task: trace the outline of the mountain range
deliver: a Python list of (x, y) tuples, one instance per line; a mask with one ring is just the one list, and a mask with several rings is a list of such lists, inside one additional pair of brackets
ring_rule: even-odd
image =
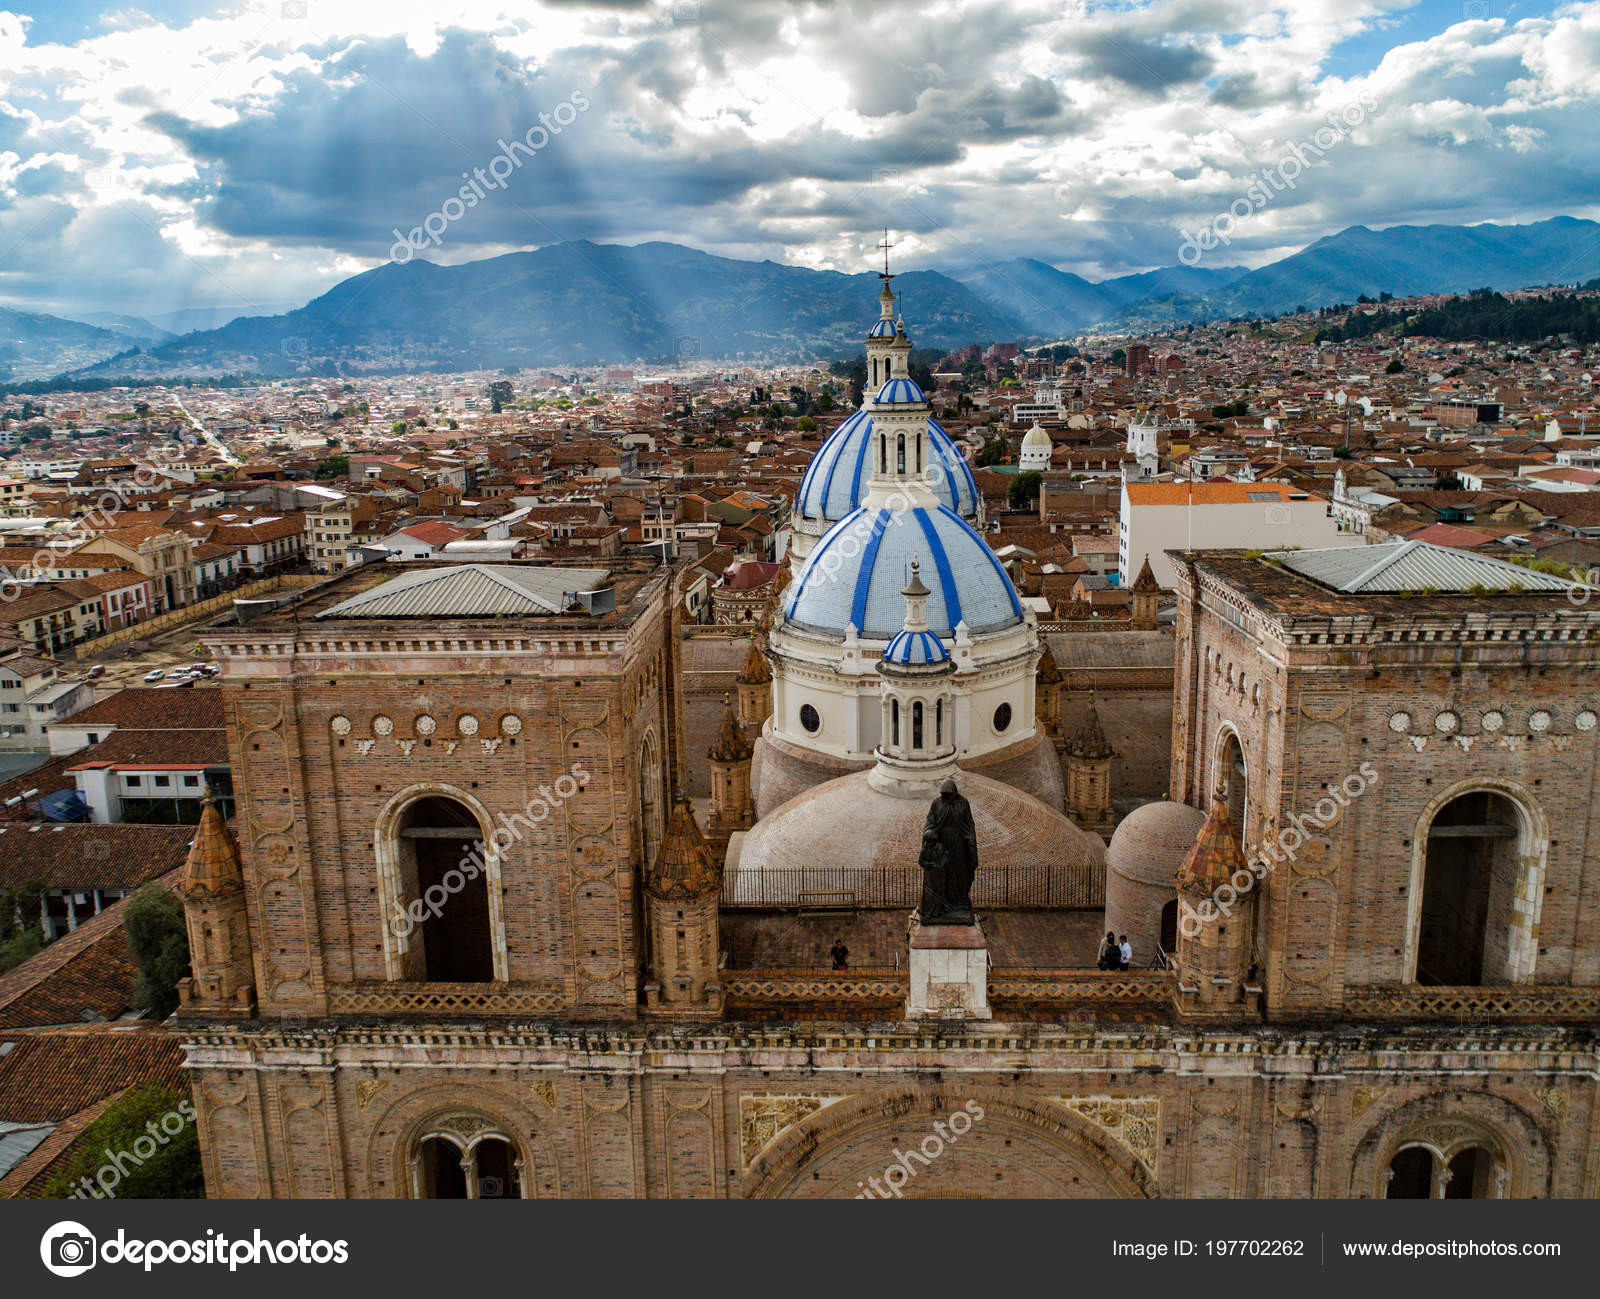
[[(140, 318), (99, 314), (85, 322), (0, 308), (0, 378), (42, 377), (68, 371), (83, 377), (315, 373), (549, 366), (643, 359), (836, 357), (856, 348), (875, 314), (878, 277), (724, 258), (667, 242), (625, 246), (573, 241), (450, 267), (423, 261), (391, 262), (343, 281), (304, 306), (278, 315), (240, 317), (214, 328), (181, 334)], [(1351, 227), (1265, 267), (1173, 266), (1095, 283), (1034, 258), (943, 272), (905, 271), (894, 279), (914, 342), (930, 349), (997, 340), (1057, 340), (1085, 332), (1278, 314), (1389, 292), (1397, 296), (1577, 283), (1600, 275), (1600, 223), (1561, 217), (1521, 226)]]

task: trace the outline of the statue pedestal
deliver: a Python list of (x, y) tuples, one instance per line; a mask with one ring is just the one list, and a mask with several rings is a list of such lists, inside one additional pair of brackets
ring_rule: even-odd
[(915, 911), (910, 921), (909, 993), (905, 1011), (906, 1019), (992, 1019), (987, 994), (988, 953), (986, 940), (977, 921), (962, 925), (923, 925)]

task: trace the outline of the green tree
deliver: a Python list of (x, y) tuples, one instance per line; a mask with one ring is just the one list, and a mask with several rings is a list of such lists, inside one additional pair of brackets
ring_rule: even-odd
[(486, 394), (490, 400), (492, 413), (500, 413), (506, 405), (510, 404), (513, 399), (513, 386), (509, 380), (501, 379), (490, 382), (486, 390)]
[(1404, 372), (1404, 366), (1399, 358), (1395, 357), (1389, 361), (1385, 369), (1385, 374), (1398, 374)]
[(1024, 509), (1036, 502), (1041, 488), (1042, 475), (1035, 470), (1015, 475), (1008, 488), (1008, 502), (1013, 509)]
[(977, 464), (981, 467), (992, 466), (1003, 462), (1007, 453), (1007, 445), (1004, 436), (995, 435), (985, 438), (977, 457)]
[(402, 420), (392, 424), (391, 429), (392, 434), (398, 436), (402, 436), (409, 431), (409, 426), (407, 422)]
[(148, 1084), (126, 1091), (79, 1135), (65, 1168), (45, 1185), (40, 1198), (65, 1199), (78, 1193), (87, 1198), (92, 1187), (96, 1198), (108, 1195), (121, 1199), (197, 1199), (206, 1197), (192, 1100), (186, 1090)]
[(804, 415), (799, 417), (795, 424), (798, 431), (807, 432), (812, 432), (816, 430), (817, 426), (815, 419), (809, 415)]
[(40, 925), (41, 901), (47, 889), (46, 880), (37, 876), (12, 888), (0, 891), (0, 974), (13, 968), (42, 950), (45, 945)]
[(125, 903), (124, 923), (129, 949), (139, 969), (135, 992), (136, 1001), (157, 1020), (164, 1020), (178, 1007), (177, 983), (190, 974), (189, 950), (182, 903), (172, 892), (156, 884), (147, 884)]
[(347, 455), (340, 454), (329, 457), (317, 465), (314, 471), (314, 479), (321, 480), (343, 478), (347, 477), (349, 469), (349, 459)]

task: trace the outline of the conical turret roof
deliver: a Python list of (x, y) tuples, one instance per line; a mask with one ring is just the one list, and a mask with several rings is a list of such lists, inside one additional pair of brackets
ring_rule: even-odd
[(708, 750), (708, 758), (718, 762), (738, 762), (747, 760), (753, 755), (753, 747), (740, 724), (729, 696), (724, 695), (725, 712), (721, 724), (712, 744)]
[(701, 899), (721, 891), (722, 869), (715, 861), (693, 816), (690, 802), (679, 791), (655, 865), (648, 875), (645, 888), (653, 895), (664, 900), (684, 901)]
[(223, 896), (243, 888), (243, 878), (238, 845), (208, 787), (203, 800), (201, 815), (179, 887), (180, 896), (198, 898)]
[(1232, 878), (1237, 871), (1248, 867), (1230, 818), (1226, 799), (1220, 789), (1214, 796), (1210, 810), (1177, 876), (1178, 888), (1196, 893), (1209, 895)]
[(1105, 759), (1114, 755), (1114, 751), (1105, 737), (1091, 691), (1086, 715), (1083, 722), (1068, 746), (1068, 752), (1071, 756), (1091, 760)]
[(755, 638), (752, 636), (748, 653), (738, 675), (739, 683), (749, 685), (759, 685), (771, 683), (770, 667)]

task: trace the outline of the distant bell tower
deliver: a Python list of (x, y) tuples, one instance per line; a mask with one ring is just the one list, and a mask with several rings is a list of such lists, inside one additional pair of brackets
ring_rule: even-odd
[(866, 342), (866, 359), (867, 377), (864, 393), (864, 404), (868, 403), (883, 384), (894, 378), (909, 378), (909, 358), (911, 343), (905, 331), (903, 319), (896, 319), (896, 296), (890, 286), (893, 275), (889, 272), (888, 253), (891, 246), (886, 229), (883, 243), (879, 245), (884, 254), (884, 270), (879, 274), (883, 284), (879, 297), (880, 317), (869, 331)]

